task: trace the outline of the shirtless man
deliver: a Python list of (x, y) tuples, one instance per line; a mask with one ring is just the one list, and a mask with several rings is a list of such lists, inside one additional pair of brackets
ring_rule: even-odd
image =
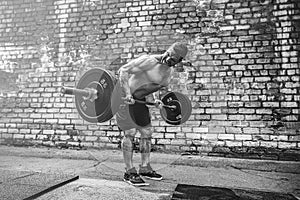
[[(155, 102), (157, 108), (162, 108), (162, 103), (158, 98), (157, 91), (169, 84), (172, 70), (171, 67), (172, 67), (180, 63), (187, 53), (187, 46), (181, 43), (174, 43), (164, 54), (158, 55), (144, 55), (137, 58), (122, 66), (119, 70), (119, 78), (124, 94), (124, 104), (121, 104), (120, 108), (116, 115), (116, 120), (119, 127), (124, 133), (124, 137), (122, 141), (122, 148), (125, 167), (124, 181), (136, 186), (140, 186), (147, 185), (140, 176), (141, 176), (155, 180), (162, 180), (162, 176), (154, 171), (150, 165), (151, 138), (153, 131), (151, 124), (149, 109), (145, 104), (135, 102), (135, 99), (145, 101), (149, 101), (150, 99)], [(141, 163), (138, 173), (133, 164), (133, 143), (136, 131), (140, 131), (140, 139)]]

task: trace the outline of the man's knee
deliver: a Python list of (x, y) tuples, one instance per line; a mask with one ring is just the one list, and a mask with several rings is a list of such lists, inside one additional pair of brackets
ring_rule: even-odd
[(135, 130), (128, 130), (124, 131), (124, 137), (121, 144), (123, 152), (124, 151), (131, 151), (129, 152), (133, 151), (133, 143), (136, 132)]
[(124, 137), (127, 138), (132, 138), (133, 139), (134, 138), (136, 134), (136, 130), (135, 129), (132, 129), (124, 131)]
[(153, 128), (154, 127), (149, 127), (145, 128), (139, 130), (140, 132), (142, 140), (143, 139), (151, 139), (152, 138)]

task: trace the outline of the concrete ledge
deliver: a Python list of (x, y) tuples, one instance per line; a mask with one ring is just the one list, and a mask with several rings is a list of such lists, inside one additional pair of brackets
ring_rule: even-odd
[(259, 171), (276, 172), (291, 173), (300, 174), (300, 162), (292, 161), (271, 161), (251, 159), (244, 159), (228, 158), (216, 157), (202, 156), (204, 157), (198, 156), (188, 156), (175, 162), (174, 164), (181, 165), (185, 165), (201, 167), (206, 167), (229, 168), (234, 168), (244, 170), (254, 170)]

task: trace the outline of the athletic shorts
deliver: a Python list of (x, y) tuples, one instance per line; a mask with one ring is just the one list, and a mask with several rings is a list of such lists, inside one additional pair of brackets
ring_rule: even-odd
[[(137, 103), (137, 102), (131, 105), (123, 103), (121, 104), (119, 109), (117, 113), (116, 114), (116, 119), (118, 127), (123, 131), (135, 128), (138, 129), (147, 127), (151, 126), (151, 120), (150, 116), (149, 109), (145, 104)], [(145, 102), (145, 97), (144, 99), (140, 99)]]

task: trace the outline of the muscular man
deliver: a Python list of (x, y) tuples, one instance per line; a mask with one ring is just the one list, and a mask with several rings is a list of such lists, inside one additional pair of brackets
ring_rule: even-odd
[[(125, 165), (124, 181), (137, 186), (147, 185), (140, 176), (141, 176), (155, 180), (162, 180), (162, 176), (154, 171), (150, 165), (151, 138), (153, 131), (151, 124), (149, 109), (145, 104), (135, 102), (135, 99), (145, 101), (151, 99), (155, 102), (157, 107), (162, 108), (162, 102), (157, 98), (156, 93), (159, 89), (168, 85), (171, 77), (172, 67), (180, 63), (187, 53), (187, 46), (181, 43), (173, 43), (164, 54), (158, 55), (144, 55), (137, 58), (122, 66), (119, 70), (119, 78), (124, 94), (124, 101), (116, 115), (116, 120), (119, 127), (124, 133), (124, 137), (122, 141), (122, 148)], [(140, 131), (140, 141), (141, 163), (139, 167), (139, 173), (133, 165), (133, 143), (136, 131)]]

